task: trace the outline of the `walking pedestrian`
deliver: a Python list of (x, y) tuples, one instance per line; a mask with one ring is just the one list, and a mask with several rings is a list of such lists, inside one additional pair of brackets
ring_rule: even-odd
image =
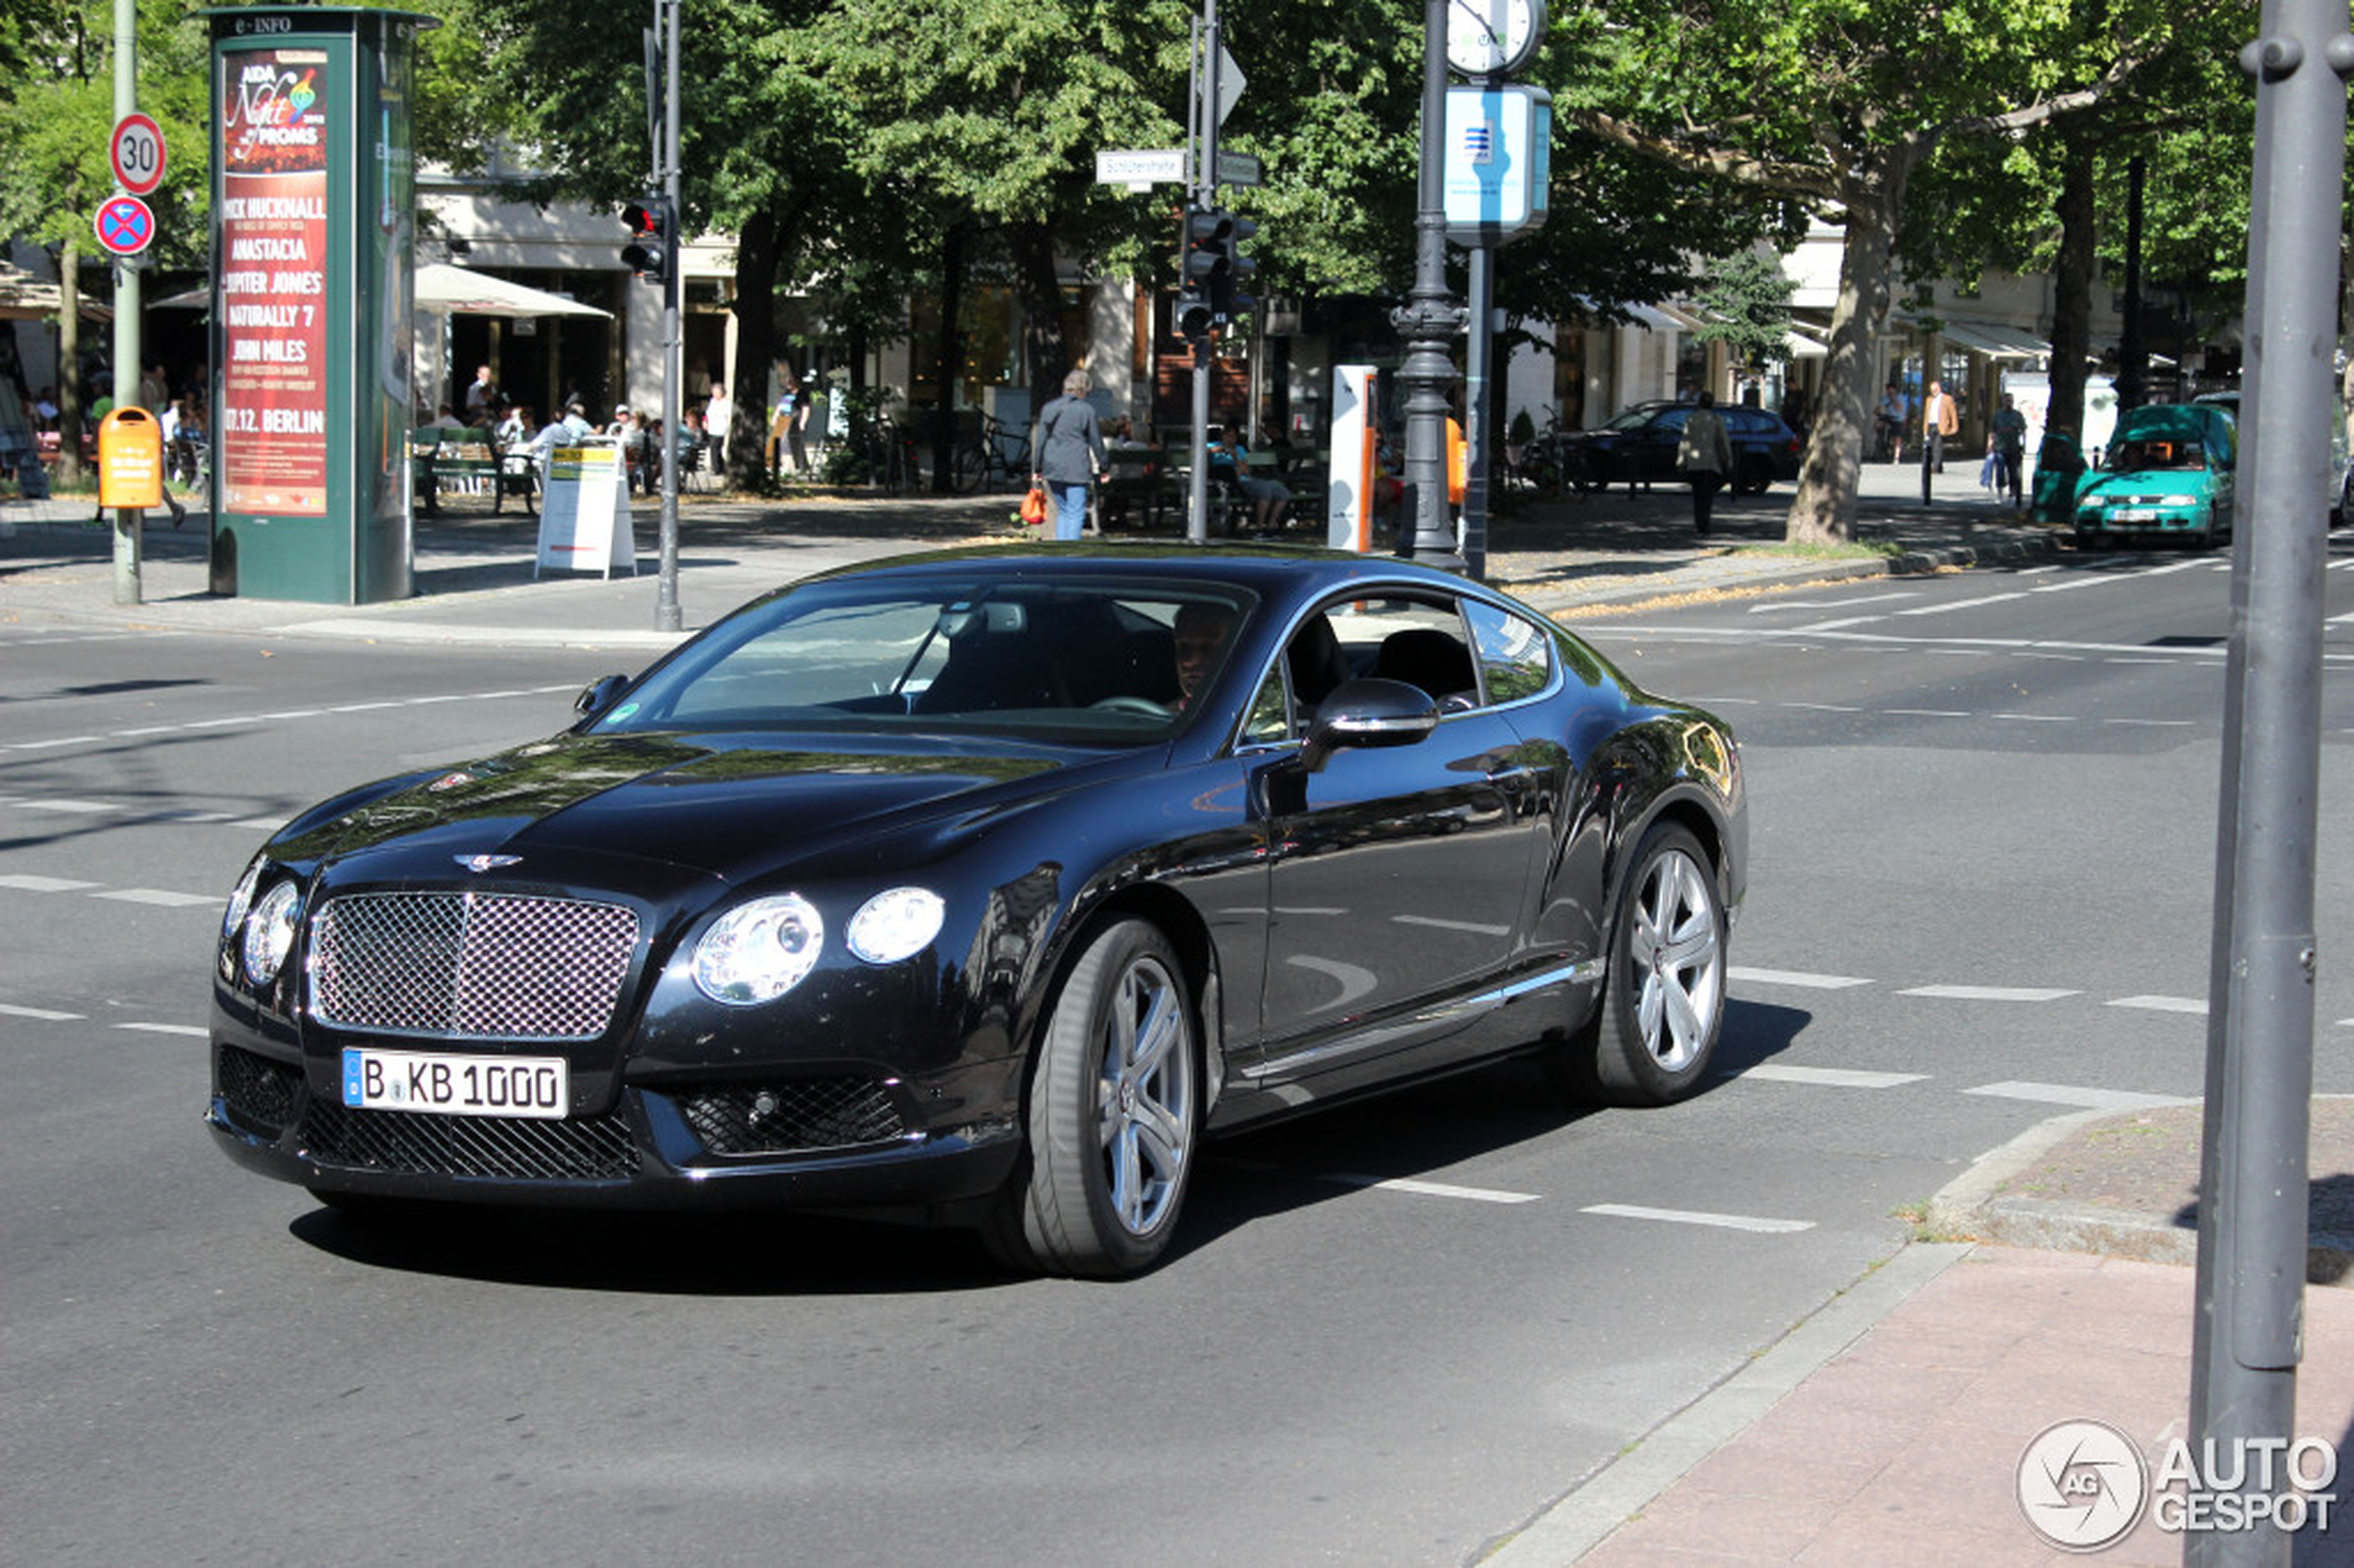
[(1090, 486), (1105, 468), (1105, 448), (1095, 411), (1086, 398), (1092, 380), (1084, 370), (1074, 369), (1064, 378), (1061, 395), (1042, 408), (1033, 432), (1032, 451), (1037, 454), (1031, 483), (1048, 489), (1053, 504), (1051, 520), (1054, 537), (1060, 542), (1080, 539), (1087, 514)]
[(2028, 424), (2024, 413), (2016, 408), (2013, 396), (2005, 392), (2000, 398), (2000, 407), (1992, 419), (1990, 428), (1994, 452), (2000, 463), (1996, 487), (1998, 494), (2006, 490), (2013, 507), (2023, 505), (2022, 468)]
[(1958, 416), (1953, 398), (1943, 391), (1940, 382), (1933, 380), (1929, 383), (1922, 405), (1921, 433), (1922, 438), (1922, 500), (1925, 505), (1931, 500), (1932, 476), (1943, 472), (1943, 441), (1959, 431)]
[(1714, 497), (1733, 471), (1734, 456), (1723, 417), (1715, 412), (1714, 394), (1704, 389), (1696, 396), (1696, 406), (1688, 417), (1676, 462), (1691, 486), (1695, 534), (1704, 537), (1710, 532)]

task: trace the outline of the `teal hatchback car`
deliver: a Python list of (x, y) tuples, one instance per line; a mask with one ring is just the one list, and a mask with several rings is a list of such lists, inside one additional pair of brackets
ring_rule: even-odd
[(2095, 547), (2112, 537), (2180, 538), (2203, 549), (2231, 537), (2237, 433), (2230, 413), (2211, 404), (2159, 404), (2122, 411), (2101, 467), (2085, 476), (2075, 500), (2074, 534), (2080, 547)]

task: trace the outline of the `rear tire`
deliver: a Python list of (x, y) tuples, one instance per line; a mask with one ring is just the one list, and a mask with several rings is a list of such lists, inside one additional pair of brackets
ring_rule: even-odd
[(1012, 1267), (1085, 1277), (1120, 1278), (1143, 1271), (1159, 1258), (1173, 1235), (1194, 1166), (1202, 1120), (1200, 1056), (1193, 998), (1173, 948), (1155, 926), (1129, 918), (1107, 926), (1091, 937), (1066, 976), (1048, 1019), (1029, 1093), (1027, 1154), (981, 1233), (993, 1255)]
[(1712, 1060), (1721, 1033), (1726, 979), (1726, 923), (1713, 863), (1692, 832), (1674, 823), (1659, 823), (1646, 833), (1630, 862), (1609, 936), (1602, 994), (1590, 1018), (1567, 1035), (1548, 1044), (1541, 1059), (1550, 1078), (1578, 1101), (1658, 1106), (1684, 1097), (1697, 1089)]

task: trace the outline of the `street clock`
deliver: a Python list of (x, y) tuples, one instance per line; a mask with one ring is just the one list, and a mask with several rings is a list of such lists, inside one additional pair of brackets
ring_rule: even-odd
[(1447, 59), (1457, 72), (1473, 80), (1514, 74), (1525, 66), (1541, 42), (1545, 19), (1544, 0), (1449, 0), (1446, 43)]

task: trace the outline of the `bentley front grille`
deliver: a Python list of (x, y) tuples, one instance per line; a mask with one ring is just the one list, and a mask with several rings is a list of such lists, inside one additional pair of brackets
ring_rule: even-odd
[(567, 1120), (481, 1117), (352, 1109), (324, 1099), (312, 1099), (300, 1134), (304, 1152), (321, 1166), (426, 1175), (536, 1180), (618, 1181), (636, 1175), (638, 1164), (627, 1125), (620, 1112)]
[(380, 1033), (498, 1041), (586, 1041), (605, 1032), (613, 1017), (639, 933), (638, 915), (626, 905), (536, 896), (469, 891), (356, 894), (327, 900), (310, 922), (310, 1003), (314, 1018), (333, 1026)]

